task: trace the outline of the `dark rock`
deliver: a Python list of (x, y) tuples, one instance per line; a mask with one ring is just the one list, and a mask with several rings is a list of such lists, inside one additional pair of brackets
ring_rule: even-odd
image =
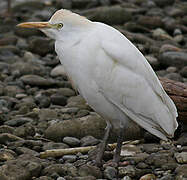
[(52, 104), (57, 105), (65, 106), (67, 103), (67, 98), (64, 96), (58, 93), (55, 94), (51, 96), (51, 100)]
[(63, 140), (63, 142), (67, 144), (72, 147), (75, 147), (80, 145), (80, 140), (74, 137), (64, 137)]
[(80, 95), (76, 96), (75, 96), (68, 98), (66, 107), (76, 107), (82, 109), (86, 109), (90, 110), (90, 107), (89, 106), (85, 101)]
[(8, 36), (10, 37), (5, 37), (0, 39), (0, 46), (9, 45), (16, 45), (17, 41), (17, 37), (15, 36)]
[(44, 66), (43, 66), (40, 64), (36, 62), (34, 65), (33, 62), (23, 62), (19, 61), (21, 62), (16, 62), (11, 65), (11, 70), (12, 72), (17, 71), (19, 71), (20, 75), (34, 74), (37, 75), (44, 75), (46, 70), (45, 70)]
[(136, 175), (136, 171), (134, 166), (130, 165), (129, 165), (125, 167), (119, 167), (119, 176), (122, 177), (126, 176), (135, 177)]
[(1, 54), (4, 55), (11, 55), (15, 54), (19, 55), (20, 53), (19, 49), (15, 46), (11, 45), (8, 45), (4, 46), (0, 46), (0, 56)]
[(87, 135), (91, 135), (97, 137), (95, 138), (100, 138), (104, 135), (103, 134), (105, 126), (105, 121), (102, 119), (96, 116), (87, 116), (82, 118), (73, 120), (68, 120), (53, 124), (46, 129), (45, 134), (46, 138), (48, 138), (55, 141), (61, 141), (62, 138), (67, 136), (80, 138), (85, 136)]
[(1, 127), (0, 125), (0, 134), (3, 133), (8, 133), (12, 134), (14, 132), (14, 128), (6, 125), (2, 125)]
[(187, 66), (183, 67), (179, 73), (184, 77), (187, 78)]
[(22, 126), (18, 127), (14, 130), (14, 135), (18, 136), (19, 137), (29, 137), (29, 136), (33, 137), (35, 134), (35, 130), (34, 126), (33, 126), (29, 123)]
[(86, 136), (82, 138), (81, 138), (80, 142), (81, 140), (81, 146), (84, 146), (82, 147), (87, 146), (92, 146), (98, 144), (100, 141), (92, 136)]
[(166, 6), (171, 5), (176, 1), (173, 0), (153, 0), (157, 6), (162, 7)]
[(97, 1), (95, 0), (72, 0), (72, 8), (79, 8), (77, 9), (82, 8), (93, 6), (91, 5), (97, 3)]
[(93, 21), (97, 21), (106, 23), (107, 24), (122, 24), (126, 22), (131, 20), (132, 16), (131, 12), (126, 8), (122, 8), (121, 6), (112, 6), (108, 7), (106, 6), (104, 7), (99, 7), (92, 10), (87, 10), (85, 14), (83, 14), (87, 16), (87, 17)]
[(156, 28), (163, 27), (164, 24), (161, 17), (157, 16), (156, 18), (156, 16), (152, 17), (148, 16), (141, 16), (139, 17), (137, 22), (141, 25), (148, 28), (152, 29)]
[(62, 149), (69, 148), (69, 146), (63, 143), (59, 143), (50, 142), (46, 143), (43, 147), (44, 152), (45, 150), (58, 149)]
[(49, 87), (54, 85), (54, 81), (49, 80), (37, 75), (25, 75), (20, 78), (25, 84), (33, 86), (45, 87)]
[(39, 156), (39, 153), (33, 150), (26, 147), (17, 147), (15, 151), (16, 151), (16, 153), (20, 155), (21, 154), (27, 154), (33, 156)]
[(29, 41), (29, 50), (34, 53), (41, 55), (39, 56), (44, 56), (49, 53), (53, 53), (54, 51), (54, 44), (53, 40), (46, 38), (38, 37), (36, 38), (37, 37), (33, 38)]
[(84, 165), (80, 167), (79, 168), (78, 172), (81, 177), (88, 176), (90, 175), (96, 177), (97, 179), (102, 178), (102, 174), (100, 169), (98, 167), (85, 164), (86, 165)]
[(13, 126), (17, 127), (29, 122), (32, 122), (32, 119), (24, 117), (20, 117), (18, 118), (14, 118), (10, 120), (5, 122), (4, 124), (9, 126)]
[(7, 133), (1, 133), (0, 136), (0, 143), (2, 144), (6, 144), (8, 142), (16, 141), (20, 140), (24, 140), (23, 139), (14, 135)]
[(170, 51), (172, 52), (166, 52), (161, 54), (158, 59), (163, 66), (174, 66), (180, 68), (186, 66), (187, 66), (187, 53), (181, 52), (176, 52)]
[(175, 157), (178, 163), (183, 164), (187, 163), (187, 152), (182, 152), (180, 153), (175, 153)]
[(67, 97), (70, 97), (75, 95), (75, 91), (71, 90), (73, 89), (67, 88), (59, 88), (57, 92), (57, 93)]
[(5, 96), (6, 95), (11, 97), (15, 97), (16, 95), (17, 94), (24, 93), (24, 90), (18, 86), (14, 85), (7, 85), (4, 89)]
[(8, 161), (11, 160), (15, 159), (16, 155), (15, 152), (7, 149), (3, 149), (5, 150), (1, 150), (0, 153), (0, 162)]
[(39, 107), (44, 108), (48, 108), (50, 106), (51, 100), (50, 98), (44, 95), (40, 94), (39, 94), (35, 96), (36, 103), (39, 104)]
[(175, 73), (168, 73), (168, 74), (164, 76), (167, 78), (175, 81), (179, 81), (182, 82), (183, 80), (183, 78), (179, 75), (181, 74)]
[(0, 179), (4, 180), (8, 180), (12, 179), (14, 180), (18, 180), (22, 179), (23, 180), (27, 180), (31, 178), (29, 171), (28, 171), (22, 167), (21, 168), (19, 164), (19, 166), (15, 164), (16, 165), (12, 164), (6, 164), (0, 167)]
[(45, 108), (47, 109), (43, 109), (39, 110), (39, 120), (41, 121), (45, 121), (53, 119), (57, 119), (58, 118), (58, 114), (56, 110), (49, 109)]
[(77, 158), (76, 155), (65, 155), (64, 154), (63, 159), (65, 162), (71, 163), (75, 162)]
[(105, 171), (104, 169), (104, 177), (110, 180), (112, 180), (116, 178), (117, 176), (117, 170), (113, 167), (107, 166), (109, 167), (106, 167)]
[(181, 180), (183, 178), (187, 178), (186, 174), (187, 176), (187, 164), (182, 165), (178, 166), (175, 170), (175, 174), (176, 173), (181, 176)]
[(61, 176), (62, 176), (66, 175), (66, 171), (67, 169), (63, 166), (65, 165), (59, 164), (55, 164), (51, 165), (47, 167), (42, 170), (42, 174), (45, 175), (49, 176), (53, 174), (53, 173), (57, 173)]

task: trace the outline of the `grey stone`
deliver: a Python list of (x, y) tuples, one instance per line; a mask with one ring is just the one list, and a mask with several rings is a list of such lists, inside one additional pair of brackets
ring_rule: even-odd
[(101, 171), (98, 167), (85, 164), (86, 165), (84, 165), (80, 167), (79, 166), (78, 172), (79, 176), (83, 177), (86, 176), (91, 176), (89, 175), (96, 177), (97, 179), (102, 177), (102, 175)]
[(171, 5), (176, 1), (173, 0), (153, 0), (157, 6), (162, 7), (166, 6)]
[(25, 75), (20, 78), (25, 84), (33, 86), (36, 86), (43, 87), (41, 86), (46, 87), (52, 86), (54, 85), (54, 81), (46, 79), (40, 76), (36, 75)]
[(0, 134), (3, 133), (8, 133), (12, 134), (14, 132), (14, 128), (6, 125), (2, 125), (1, 127), (0, 125)]
[(76, 155), (65, 155), (64, 154), (63, 159), (65, 162), (71, 163), (75, 162), (77, 158)]
[(75, 91), (69, 88), (59, 88), (57, 92), (57, 93), (67, 97), (70, 97), (75, 95)]
[(96, 137), (96, 138), (100, 137), (100, 139), (103, 135), (104, 129), (106, 125), (104, 120), (96, 116), (87, 116), (82, 118), (73, 120), (68, 120), (53, 124), (46, 129), (45, 133), (45, 137), (52, 140), (60, 142), (62, 138), (67, 136), (79, 138), (83, 137), (87, 135), (91, 135)]
[(66, 73), (64, 67), (61, 65), (59, 65), (57, 66), (51, 70), (50, 75), (53, 77), (59, 76), (63, 76), (66, 77)]
[(178, 163), (184, 164), (187, 163), (187, 152), (182, 152), (180, 153), (175, 153), (175, 157)]
[(172, 80), (177, 81), (183, 82), (183, 79), (180, 74), (176, 73), (167, 73), (169, 74), (165, 75), (165, 77)]
[(181, 52), (177, 52), (172, 51), (168, 52), (165, 52), (160, 55), (158, 59), (163, 66), (174, 66), (180, 68), (186, 66), (187, 66), (187, 53)]
[(38, 156), (39, 154), (39, 153), (33, 150), (26, 147), (17, 147), (16, 150), (17, 153), (20, 154), (26, 154), (34, 156)]
[(83, 15), (85, 15), (90, 19), (93, 21), (98, 21), (103, 22), (109, 24), (122, 24), (132, 19), (132, 13), (127, 9), (129, 8), (123, 8), (120, 6), (109, 6), (111, 7), (103, 6), (105, 7), (100, 7), (93, 9), (85, 11), (87, 12)]
[(187, 66), (186, 66), (182, 68), (180, 72), (180, 73), (183, 77), (187, 78)]
[(51, 96), (51, 103), (55, 105), (59, 105), (64, 106), (67, 104), (67, 98), (64, 96), (60, 94), (57, 93)]
[(156, 180), (156, 176), (153, 174), (147, 174), (143, 176), (139, 179), (142, 180), (148, 180), (148, 179), (152, 180)]
[(53, 53), (54, 51), (54, 44), (53, 40), (47, 38), (41, 37), (34, 37), (36, 38), (32, 38), (29, 42), (29, 50), (34, 53), (41, 55), (39, 56), (44, 56), (48, 54), (49, 53)]
[(2, 144), (6, 144), (7, 142), (18, 141), (19, 140), (23, 140), (23, 139), (17, 136), (7, 133), (1, 133), (0, 136), (0, 143)]
[(74, 137), (64, 137), (63, 140), (63, 142), (67, 144), (72, 147), (75, 147), (80, 145), (80, 140)]
[(58, 114), (57, 111), (52, 109), (47, 108), (45, 109), (40, 109), (39, 112), (38, 111), (40, 121), (45, 121), (43, 120), (47, 121), (45, 120), (57, 119), (58, 118)]
[(49, 142), (47, 143), (43, 146), (43, 149), (44, 151), (54, 149), (63, 149), (68, 148), (70, 147), (66, 144), (62, 143), (60, 143)]
[(15, 135), (19, 137), (25, 137), (23, 138), (31, 136), (32, 138), (35, 134), (35, 127), (29, 123), (22, 126), (18, 127), (14, 130), (14, 135)]
[(10, 126), (17, 127), (29, 122), (32, 122), (32, 120), (33, 119), (24, 117), (20, 117), (18, 118), (14, 118), (10, 120), (5, 122), (4, 124)]
[[(36, 62), (34, 63), (32, 62), (24, 62), (21, 61), (13, 63), (10, 67), (12, 72), (15, 71), (19, 71), (20, 75), (34, 74), (37, 75), (44, 75), (46, 70), (45, 71), (45, 67), (42, 65)], [(36, 59), (34, 60), (36, 61)]]
[(100, 141), (94, 137), (92, 136), (86, 136), (82, 138), (81, 138), (80, 142), (81, 140), (81, 146), (84, 146), (82, 147), (87, 146), (92, 146), (98, 144)]
[(126, 167), (119, 167), (119, 176), (122, 177), (126, 176), (135, 177), (136, 173), (135, 167), (131, 165), (127, 165)]
[(154, 69), (158, 68), (160, 64), (157, 59), (158, 58), (156, 58), (152, 56), (149, 55), (145, 56), (145, 57), (149, 63), (152, 67)]
[(180, 176), (187, 175), (187, 164), (182, 165), (178, 166), (175, 170), (175, 174), (176, 173)]
[(139, 16), (138, 20), (137, 22), (141, 25), (148, 28), (153, 29), (158, 28), (156, 27), (160, 27), (160, 28), (164, 26), (162, 25), (164, 25), (161, 17), (157, 16), (149, 17), (151, 16)]
[(113, 167), (107, 166), (109, 167), (106, 167), (105, 171), (104, 169), (104, 177), (110, 180), (112, 180), (116, 178), (117, 176), (117, 170)]

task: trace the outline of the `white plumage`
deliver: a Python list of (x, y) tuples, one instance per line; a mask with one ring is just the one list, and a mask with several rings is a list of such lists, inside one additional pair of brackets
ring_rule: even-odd
[[(55, 39), (55, 48), (57, 53), (69, 76), (80, 93), (86, 100), (91, 107), (103, 117), (117, 130), (123, 128), (128, 128), (128, 125), (132, 120), (151, 133), (164, 140), (167, 140), (167, 137), (173, 137), (175, 131), (178, 125), (176, 120), (177, 114), (176, 108), (173, 102), (166, 93), (160, 83), (156, 75), (147, 61), (137, 48), (123, 35), (114, 28), (102, 23), (92, 22), (83, 17), (66, 10), (59, 10), (53, 15), (46, 28), (38, 27), (49, 36)], [(63, 24), (63, 28), (57, 28), (59, 23)], [(23, 24), (19, 26), (25, 26)]]

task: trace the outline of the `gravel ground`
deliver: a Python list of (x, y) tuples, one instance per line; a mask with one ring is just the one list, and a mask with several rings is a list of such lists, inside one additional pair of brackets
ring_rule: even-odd
[[(42, 159), (39, 154), (46, 150), (68, 148), (83, 147), (96, 145), (101, 141), (106, 124), (104, 120), (96, 114), (74, 90), (67, 78), (64, 68), (60, 64), (54, 50), (54, 42), (37, 30), (16, 28), (16, 24), (26, 21), (47, 21), (57, 9), (65, 8), (70, 9), (83, 15), (94, 21), (101, 21), (111, 25), (118, 29), (132, 41), (145, 56), (158, 75), (187, 84), (187, 0), (77, 0), (48, 0), (44, 1), (34, 0), (30, 1), (14, 0), (12, 4), (11, 17), (4, 17), (5, 13), (1, 10), (0, 25), (0, 180), (89, 180), (104, 179), (111, 180), (119, 178), (125, 180), (175, 180), (187, 180), (187, 123), (182, 123), (172, 144), (160, 143), (158, 139), (147, 133), (137, 126), (130, 127), (126, 133), (124, 140), (139, 139), (138, 143), (123, 146), (120, 165), (117, 169), (110, 164), (113, 152), (109, 147), (104, 154), (103, 167), (99, 168), (92, 165), (90, 160), (94, 153), (90, 151), (86, 153), (80, 153)], [(116, 135), (113, 131), (110, 138), (111, 143), (115, 142)], [(0, 7), (5, 11), (6, 1), (1, 0)]]

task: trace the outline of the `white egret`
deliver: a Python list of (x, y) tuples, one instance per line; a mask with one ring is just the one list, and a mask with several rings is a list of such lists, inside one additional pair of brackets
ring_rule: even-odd
[(114, 161), (119, 162), (123, 133), (131, 121), (134, 122), (154, 135), (164, 140), (173, 137), (178, 125), (176, 119), (177, 115), (177, 111), (173, 102), (166, 93), (153, 70), (145, 58), (137, 48), (122, 34), (117, 30), (112, 27), (100, 22), (93, 22), (79, 15), (63, 9), (57, 11), (48, 22), (28, 22), (19, 24), (18, 27), (33, 28), (38, 28), (51, 38), (55, 39), (55, 49), (60, 61), (64, 67), (74, 86), (93, 109), (105, 119), (107, 123), (106, 133), (99, 153), (96, 160), (97, 164), (100, 164), (109, 134), (111, 128), (114, 128), (119, 134), (116, 151), (114, 157)]

